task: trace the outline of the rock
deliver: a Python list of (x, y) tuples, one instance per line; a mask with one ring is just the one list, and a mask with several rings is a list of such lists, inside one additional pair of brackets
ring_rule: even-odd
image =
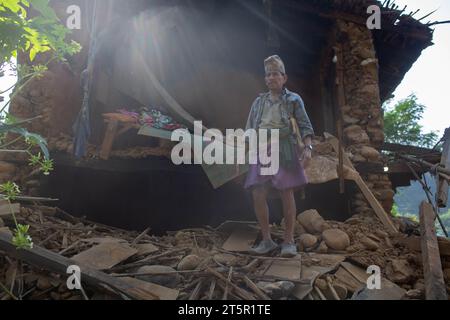
[(295, 287), (295, 283), (288, 281), (269, 282), (261, 281), (260, 281), (255, 284), (259, 287), (259, 288), (267, 294), (270, 298), (275, 299), (280, 299), (284, 297), (288, 297), (292, 292)]
[(389, 237), (388, 233), (382, 230), (376, 230), (374, 231), (375, 235), (376, 235), (381, 238), (383, 239), (387, 237)]
[(322, 237), (328, 247), (335, 250), (344, 250), (350, 245), (350, 241), (349, 237), (344, 231), (337, 229), (327, 229), (329, 230), (325, 230), (322, 234)]
[(297, 223), (295, 223), (294, 230), (297, 235), (300, 235), (306, 233), (306, 231), (304, 227), (297, 221)]
[(414, 289), (421, 290), (421, 291), (425, 291), (425, 286), (424, 279), (419, 279), (419, 281), (418, 279), (414, 285)]
[(395, 192), (391, 189), (386, 189), (382, 190), (378, 190), (378, 191), (380, 195), (378, 198), (380, 200), (389, 200), (394, 198)]
[(411, 299), (424, 299), (424, 292), (418, 289), (411, 289), (406, 292), (406, 298)]
[(369, 137), (366, 132), (360, 126), (356, 125), (352, 125), (344, 129), (344, 135), (350, 144), (368, 144), (369, 142)]
[(351, 125), (358, 123), (360, 120), (361, 119), (350, 117), (352, 116), (344, 115), (343, 116), (343, 120), (344, 124)]
[(230, 254), (222, 253), (218, 253), (220, 254), (215, 254), (213, 257), (214, 261), (215, 261), (220, 264), (228, 266), (232, 266), (236, 265), (239, 259), (235, 256)]
[(371, 239), (365, 236), (362, 236), (360, 240), (361, 244), (363, 244), (367, 249), (372, 251), (376, 251), (379, 247), (378, 243), (377, 243)]
[(370, 64), (375, 64), (379, 61), (375, 58), (368, 58), (364, 60), (359, 64), (362, 66), (366, 66)]
[(316, 245), (318, 240), (316, 236), (309, 234), (302, 234), (299, 239), (299, 247), (302, 249), (307, 249), (312, 247)]
[(201, 260), (197, 255), (189, 255), (185, 257), (178, 263), (177, 269), (181, 271), (184, 270), (195, 270), (199, 264), (200, 264)]
[(377, 150), (371, 147), (367, 146), (363, 146), (360, 151), (361, 155), (369, 160), (374, 161), (375, 161), (379, 160), (380, 154)]
[(182, 279), (181, 277), (172, 267), (160, 265), (154, 265), (150, 266), (146, 266), (140, 267), (137, 271), (137, 273), (144, 273), (149, 275), (137, 276), (138, 279), (149, 282), (172, 288), (176, 287)]
[(4, 223), (3, 219), (1, 217), (0, 219), (0, 228), (5, 226)]
[(364, 247), (360, 244), (353, 244), (355, 245), (351, 245), (346, 248), (346, 251), (350, 253), (353, 253), (358, 251), (362, 249)]
[(304, 227), (306, 231), (313, 234), (316, 233), (321, 233), (324, 226), (325, 221), (320, 215), (317, 210), (313, 209), (310, 209), (305, 211), (298, 215), (297, 219), (300, 224)]
[(326, 241), (322, 241), (318, 247), (316, 251), (319, 253), (327, 253), (328, 251), (328, 247), (325, 242)]
[(367, 127), (367, 133), (371, 138), (373, 143), (379, 144), (383, 142), (385, 137), (385, 135), (382, 129), (378, 128)]
[(409, 264), (407, 260), (403, 259), (393, 259), (386, 265), (386, 274), (389, 280), (393, 281), (393, 282), (401, 284), (405, 284), (409, 282), (413, 277), (414, 271)]

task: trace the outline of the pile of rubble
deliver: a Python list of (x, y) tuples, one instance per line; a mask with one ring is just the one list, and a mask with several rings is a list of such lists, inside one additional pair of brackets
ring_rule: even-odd
[[(4, 213), (0, 231), (0, 299), (173, 299), (188, 300), (229, 299), (286, 299), (290, 300), (307, 299), (327, 300), (360, 299), (424, 299), (424, 283), (420, 250), (417, 246), (417, 226), (401, 220), (395, 221), (399, 227), (410, 234), (400, 233), (394, 236), (388, 234), (374, 217), (361, 215), (353, 217), (345, 222), (324, 221), (316, 210), (308, 210), (298, 215), (295, 234), (300, 254), (293, 258), (280, 258), (275, 251), (272, 256), (251, 256), (247, 251), (258, 239), (259, 230), (255, 223), (227, 222), (216, 228), (207, 227), (182, 230), (159, 237), (149, 235), (149, 228), (140, 233), (122, 230), (74, 217), (57, 208), (38, 205), (16, 206), (18, 223), (31, 225), (29, 231), (34, 243), (34, 248), (30, 250), (17, 250), (7, 243), (14, 222)], [(66, 272), (66, 265), (80, 265), (82, 290), (69, 290), (66, 282), (69, 276)], [(367, 268), (377, 266), (381, 272), (381, 290), (367, 290), (368, 277)], [(450, 256), (448, 240), (442, 240), (442, 260), (448, 291), (450, 290)], [(283, 231), (282, 225), (274, 225), (272, 229), (273, 239), (281, 242)]]

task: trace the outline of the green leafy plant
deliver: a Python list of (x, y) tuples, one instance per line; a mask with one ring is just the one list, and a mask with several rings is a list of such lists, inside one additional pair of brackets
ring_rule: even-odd
[(438, 139), (437, 133), (433, 131), (426, 133), (423, 131), (423, 127), (418, 123), (422, 118), (426, 107), (418, 102), (418, 99), (415, 94), (412, 94), (405, 99), (400, 101), (392, 107), (387, 104), (384, 107), (385, 111), (384, 118), (384, 126), (385, 138), (387, 142), (426, 147), (433, 147)]
[[(13, 92), (0, 111), (0, 149), (4, 149), (24, 140), (27, 147), (23, 150), (6, 150), (14, 152), (24, 152), (30, 157), (29, 164), (38, 167), (45, 174), (49, 174), (53, 167), (53, 162), (50, 158), (45, 139), (39, 135), (28, 131), (23, 126), (36, 118), (20, 120), (5, 111), (16, 95), (34, 79), (42, 77), (47, 70), (49, 63), (55, 60), (66, 62), (65, 58), (80, 51), (82, 46), (73, 41), (67, 41), (67, 36), (70, 32), (59, 20), (54, 11), (49, 4), (49, 0), (0, 0), (0, 78), (5, 74), (5, 67), (12, 67), (17, 76), (18, 80), (12, 87), (2, 91), (0, 95), (5, 93), (14, 88)], [(17, 248), (33, 248), (32, 240), (28, 233), (30, 226), (19, 224), (12, 209), (11, 203), (20, 193), (20, 189), (14, 182), (8, 181), (0, 186), (0, 191), (9, 204), (15, 225), (13, 241)], [(48, 54), (45, 64), (23, 65), (16, 67), (11, 62), (17, 58), (19, 52), (26, 52), (30, 62), (34, 63), (36, 56), (42, 53)], [(18, 136), (7, 142), (7, 136), (12, 133)], [(40, 152), (32, 153), (39, 146)]]
[(4, 197), (8, 202), (10, 209), (15, 225), (14, 234), (12, 240), (13, 244), (19, 249), (33, 249), (33, 243), (31, 238), (28, 233), (29, 225), (23, 225), (18, 223), (14, 212), (11, 206), (11, 201), (14, 201), (19, 194), (20, 194), (20, 190), (17, 184), (10, 181), (0, 184), (0, 192), (2, 192)]
[[(66, 36), (70, 32), (59, 20), (54, 11), (49, 5), (49, 0), (0, 0), (0, 64), (8, 63), (12, 57), (17, 57), (18, 50), (24, 50), (28, 52), (30, 60), (33, 61), (37, 54), (46, 52), (52, 50), (59, 59), (63, 59), (66, 54), (74, 54), (80, 50), (80, 45), (74, 41), (66, 42)], [(28, 12), (33, 8), (38, 14), (29, 17)]]

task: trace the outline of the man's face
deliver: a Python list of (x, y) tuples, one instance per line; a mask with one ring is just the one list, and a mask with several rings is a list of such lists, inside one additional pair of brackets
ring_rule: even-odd
[(287, 76), (278, 71), (271, 71), (266, 73), (265, 77), (265, 81), (268, 88), (273, 91), (281, 91), (287, 80)]

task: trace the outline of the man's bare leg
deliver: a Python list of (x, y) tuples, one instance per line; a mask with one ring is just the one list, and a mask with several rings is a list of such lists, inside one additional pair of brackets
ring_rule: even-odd
[(270, 231), (269, 218), (269, 212), (267, 202), (267, 188), (264, 186), (257, 186), (252, 191), (255, 213), (259, 223), (261, 229), (263, 240), (267, 240), (271, 239)]
[(280, 191), (281, 198), (282, 200), (283, 210), (285, 225), (284, 239), (284, 243), (294, 243), (294, 230), (296, 215), (296, 206), (293, 189), (289, 189)]

